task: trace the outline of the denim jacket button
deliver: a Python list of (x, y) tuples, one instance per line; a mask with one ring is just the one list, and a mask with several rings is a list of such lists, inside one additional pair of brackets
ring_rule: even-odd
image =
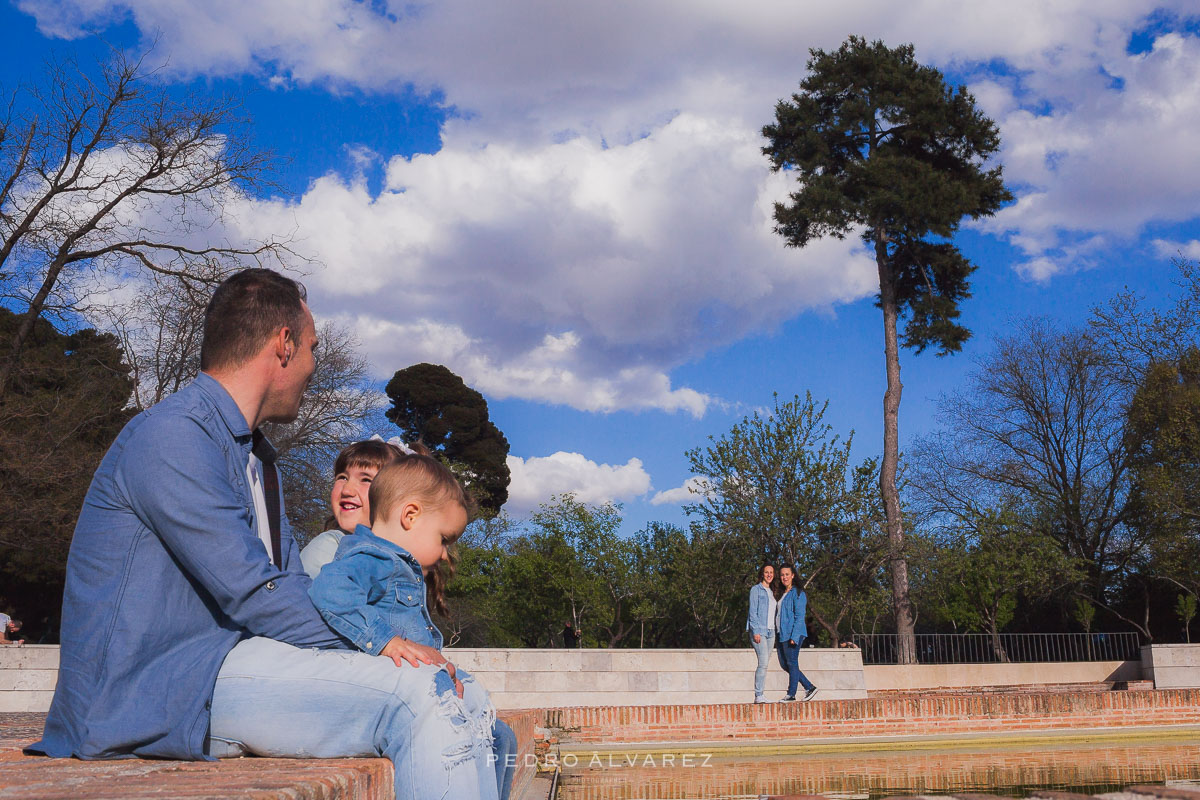
[(413, 598), (412, 595), (408, 595), (407, 598), (410, 601), (412, 601)]
[(373, 642), (369, 641), (367, 641), (365, 647), (369, 649), (373, 647)]
[(265, 585), (265, 589), (269, 592), (273, 592), (276, 588), (276, 582), (273, 580), (269, 580)]

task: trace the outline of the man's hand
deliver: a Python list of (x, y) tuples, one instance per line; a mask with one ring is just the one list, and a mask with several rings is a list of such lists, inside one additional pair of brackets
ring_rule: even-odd
[(754, 634), (753, 637), (754, 643), (761, 643), (761, 635), (757, 634)]
[(789, 639), (788, 641), (788, 645), (793, 647), (797, 646), (795, 640)]
[(435, 648), (415, 643), (397, 635), (387, 643), (379, 655), (391, 658), (397, 666), (402, 666), (404, 661), (415, 667), (424, 664), (440, 664), (447, 663), (445, 657)]

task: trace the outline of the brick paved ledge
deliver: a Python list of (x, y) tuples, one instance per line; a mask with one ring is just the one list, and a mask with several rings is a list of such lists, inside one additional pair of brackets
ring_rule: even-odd
[[(40, 738), (45, 715), (38, 713), (0, 713), (0, 798), (42, 798), (46, 800), (116, 800), (146, 798), (161, 800), (220, 800), (237, 797), (258, 800), (394, 800), (393, 771), (387, 759), (293, 759), (249, 758), (227, 759), (216, 762), (192, 762), (148, 760), (88, 761), (24, 756), (20, 748)], [(533, 758), (535, 728), (542, 716), (526, 712), (501, 713), (517, 733), (521, 757), (512, 795), (519, 800), (546, 800), (549, 783), (537, 779), (534, 765), (523, 763)]]
[(1039, 731), (1200, 725), (1200, 689), (1172, 689), (1168, 690), (994, 694), (917, 695), (859, 700), (816, 700), (807, 703), (741, 704), (701, 706), (644, 706), (544, 709), (545, 724), (557, 742), (566, 745), (613, 743), (747, 741), (767, 742), (811, 738), (887, 736), (903, 738), (980, 733), (1012, 735)]
[(268, 800), (291, 798), (310, 800), (394, 800), (391, 766), (385, 759), (308, 760), (292, 759), (235, 759), (216, 762), (190, 762), (131, 760), (99, 762), (25, 757), (12, 753), (0, 758), (0, 798), (43, 798), (47, 800), (117, 800), (121, 798), (185, 798), (199, 800), (235, 797)]

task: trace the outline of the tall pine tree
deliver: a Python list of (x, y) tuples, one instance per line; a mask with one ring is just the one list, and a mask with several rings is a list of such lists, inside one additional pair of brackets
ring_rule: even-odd
[(898, 456), (898, 413), (901, 397), (898, 320), (906, 317), (902, 344), (919, 352), (932, 345), (943, 355), (958, 351), (971, 333), (958, 322), (960, 302), (970, 296), (968, 280), (975, 268), (950, 241), (963, 217), (988, 217), (1012, 197), (1003, 184), (1000, 167), (983, 168), (1000, 143), (995, 124), (978, 110), (965, 87), (949, 88), (939, 70), (916, 63), (912, 45), (894, 48), (852, 36), (832, 53), (813, 48), (800, 92), (776, 104), (776, 122), (763, 128), (773, 169), (794, 173), (799, 188), (775, 208), (776, 231), (794, 248), (829, 234), (841, 238), (856, 232), (874, 252), (879, 278), (878, 306), (883, 310), (887, 387), (884, 399), (884, 448), (880, 479), (891, 546), (892, 591), (901, 663), (915, 663), (914, 615), (909, 595), (904, 536), (896, 479)]
[(510, 446), (503, 434), (489, 418), (487, 402), (479, 392), (467, 386), (460, 377), (442, 365), (422, 363), (397, 371), (384, 389), (394, 405), (385, 415), (402, 430), (406, 439), (420, 441), (455, 467), (484, 516), (493, 517), (507, 500), (510, 475), (506, 460)]

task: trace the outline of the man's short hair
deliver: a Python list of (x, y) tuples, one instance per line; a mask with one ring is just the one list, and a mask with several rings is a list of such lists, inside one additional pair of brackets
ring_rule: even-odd
[(272, 270), (263, 268), (252, 268), (233, 274), (217, 287), (205, 311), (204, 333), (201, 349), (201, 371), (239, 366), (257, 355), (267, 341), (285, 326), (297, 337), (305, 322), (304, 307), (306, 292), (303, 285)]

